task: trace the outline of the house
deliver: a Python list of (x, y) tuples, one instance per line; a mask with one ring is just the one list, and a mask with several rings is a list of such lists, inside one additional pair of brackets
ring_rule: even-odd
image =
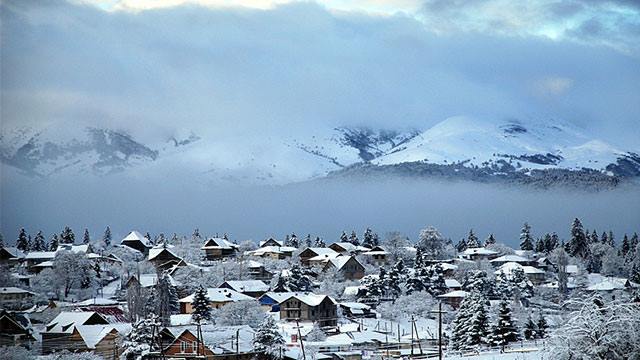
[(284, 245), (285, 244), (281, 241), (275, 240), (274, 238), (270, 238), (266, 240), (264, 240), (259, 242), (259, 248), (271, 246), (278, 247), (283, 247)]
[(496, 258), (490, 261), (491, 265), (498, 267), (510, 262), (518, 263), (518, 264), (526, 266), (533, 266), (536, 262), (529, 259), (525, 257), (513, 254), (508, 255), (504, 255)]
[(323, 269), (323, 271), (327, 271), (331, 269), (335, 269), (339, 273), (347, 280), (358, 280), (364, 278), (365, 269), (363, 265), (357, 260), (355, 256), (339, 256), (334, 258), (329, 259)]
[(27, 290), (22, 289), (17, 287), (2, 287), (0, 290), (0, 303), (4, 307), (11, 309), (17, 309), (17, 310), (29, 307), (31, 307), (33, 298), (36, 294)]
[(446, 286), (449, 291), (461, 290), (462, 289), (462, 285), (460, 284), (458, 280), (451, 278), (446, 278), (448, 279), (444, 279), (445, 283)]
[(372, 250), (363, 246), (356, 246), (351, 243), (347, 242), (337, 242), (329, 245), (328, 247), (338, 253), (345, 255), (355, 255)]
[(33, 343), (37, 340), (34, 338), (30, 320), (28, 317), (23, 314), (14, 312), (10, 312), (6, 310), (0, 310), (0, 346), (23, 346), (30, 348), (32, 343)]
[(243, 294), (254, 298), (258, 298), (270, 290), (270, 286), (262, 281), (258, 280), (233, 280), (231, 281), (226, 281), (221, 284), (218, 288), (225, 288), (233, 290)]
[(339, 255), (337, 252), (329, 248), (313, 247), (308, 247), (299, 254), (300, 263), (305, 266), (310, 266), (309, 259), (319, 256), (335, 256)]
[(287, 321), (307, 321), (318, 322), (320, 326), (335, 326), (337, 323), (337, 303), (330, 297), (326, 295), (304, 294), (300, 293), (291, 296), (280, 304), (280, 319)]
[(337, 253), (331, 253), (327, 254), (324, 254), (316, 256), (313, 257), (307, 260), (307, 262), (308, 266), (312, 267), (317, 266), (323, 268), (327, 263), (330, 259), (336, 258), (342, 256), (341, 254)]
[(277, 260), (286, 259), (284, 258), (292, 257), (294, 252), (298, 250), (298, 249), (294, 247), (282, 246), (265, 246), (251, 251), (247, 251), (245, 254), (249, 256), (253, 256), (265, 258), (269, 258)]
[(167, 269), (179, 263), (182, 259), (173, 253), (168, 246), (159, 245), (149, 249), (148, 254), (148, 259), (156, 268), (163, 269)]
[(73, 352), (81, 352), (90, 351), (106, 359), (118, 359), (120, 355), (120, 350), (118, 344), (121, 340), (131, 329), (131, 325), (127, 323), (111, 324), (102, 316), (94, 312), (61, 312), (56, 318), (46, 325), (45, 331), (41, 332), (42, 340), (42, 354), (48, 354), (55, 352), (65, 350)]
[(25, 258), (25, 253), (15, 247), (0, 247), (0, 266), (7, 266), (11, 267), (16, 265)]
[(280, 312), (280, 304), (294, 295), (299, 294), (298, 292), (268, 292), (259, 297), (258, 300), (259, 304), (263, 307), (266, 312)]
[(521, 270), (525, 274), (527, 278), (531, 283), (536, 285), (544, 282), (546, 278), (546, 274), (543, 270), (530, 266), (524, 266), (519, 264), (515, 262), (508, 262), (501, 266), (494, 272), (496, 275), (501, 274), (505, 275), (509, 279), (513, 277), (513, 272), (517, 269)]
[(153, 245), (150, 240), (145, 237), (139, 232), (134, 230), (129, 233), (121, 242), (121, 245), (136, 250), (145, 255), (147, 255), (149, 250)]
[(372, 310), (370, 306), (362, 303), (356, 302), (342, 302), (338, 304), (342, 310), (344, 315), (349, 318), (376, 318), (376, 313)]
[(248, 269), (249, 275), (253, 280), (260, 280), (269, 281), (273, 278), (273, 273), (269, 272), (262, 263), (253, 260), (249, 260), (246, 264)]
[(376, 265), (383, 265), (385, 264), (387, 260), (388, 252), (383, 248), (379, 246), (375, 246), (369, 251), (363, 253), (363, 255), (369, 257), (372, 263)]
[(231, 360), (251, 360), (256, 355), (253, 351), (253, 341), (255, 334), (254, 330), (247, 326), (220, 326), (202, 325), (201, 330), (202, 338), (199, 340), (196, 335), (198, 329), (194, 326), (178, 327), (167, 328), (162, 331), (163, 334), (172, 334), (173, 339), (169, 343), (164, 349), (163, 354), (165, 358), (194, 359)]
[(536, 262), (535, 266), (543, 270), (548, 271), (555, 269), (555, 265), (546, 257), (542, 257), (535, 261)]
[(438, 296), (438, 298), (443, 301), (442, 302), (451, 306), (455, 309), (457, 309), (461, 304), (465, 297), (468, 296), (468, 293), (464, 291), (460, 290), (455, 290), (457, 291), (452, 291)]
[(210, 261), (223, 259), (224, 258), (235, 256), (239, 248), (239, 246), (223, 238), (211, 238), (206, 240), (204, 244), (201, 248), (205, 253), (205, 258)]
[(24, 258), (26, 265), (28, 269), (33, 271), (33, 267), (41, 263), (49, 261), (52, 262), (57, 254), (57, 251), (33, 251), (26, 254)]
[[(207, 296), (210, 301), (210, 306), (217, 309), (229, 303), (241, 301), (255, 301), (255, 299), (251, 297), (230, 289), (224, 288), (207, 288)], [(192, 304), (195, 294), (192, 294), (179, 300), (180, 306), (180, 310), (182, 314), (189, 314), (193, 312)]]
[(494, 259), (498, 257), (498, 252), (482, 247), (476, 248), (468, 248), (463, 251), (459, 256), (460, 258), (473, 261), (490, 260)]
[[(140, 274), (139, 279), (137, 275), (133, 275), (129, 278), (125, 284), (124, 288), (128, 288), (132, 286), (139, 286), (142, 288), (148, 288), (156, 286), (158, 282), (158, 273), (151, 273), (149, 274)], [(176, 286), (178, 285), (171, 275), (167, 275), (172, 286)]]

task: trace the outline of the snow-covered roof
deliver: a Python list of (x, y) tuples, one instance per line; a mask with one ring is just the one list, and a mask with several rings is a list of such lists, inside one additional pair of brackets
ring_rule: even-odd
[(365, 255), (371, 255), (369, 256), (378, 255), (385, 255), (389, 253), (386, 251), (378, 250), (380, 251), (369, 251), (362, 253)]
[(321, 303), (327, 298), (334, 304), (338, 304), (334, 299), (327, 295), (321, 295), (310, 293), (296, 293), (288, 298), (295, 298), (300, 301), (310, 306), (317, 306)]
[[(157, 285), (158, 281), (158, 277), (156, 273), (150, 273), (148, 274), (140, 274), (140, 278), (138, 280), (142, 288), (151, 287)], [(176, 286), (177, 284), (173, 278), (169, 275), (167, 275), (169, 278), (170, 282), (172, 286)]]
[(132, 230), (126, 237), (122, 239), (121, 243), (124, 242), (139, 241), (143, 243), (146, 247), (152, 247), (152, 243), (145, 237), (139, 232), (135, 230)]
[(329, 246), (335, 245), (340, 247), (349, 252), (364, 252), (369, 251), (372, 249), (362, 246), (357, 246), (351, 243), (347, 242), (337, 242), (330, 245)]
[(455, 290), (457, 291), (452, 291), (442, 295), (440, 295), (437, 297), (444, 298), (462, 298), (466, 297), (469, 293), (465, 291), (461, 290)]
[(579, 267), (576, 265), (567, 265), (566, 268), (566, 272), (570, 274), (577, 274), (581, 271), (579, 271)]
[(262, 281), (260, 280), (231, 280), (229, 281), (225, 281), (222, 285), (226, 284), (232, 289), (239, 292), (266, 292), (270, 290), (270, 286)]
[(469, 248), (465, 249), (462, 253), (462, 255), (493, 255), (497, 254), (497, 252), (483, 247), (478, 247), (476, 248)]
[(360, 290), (360, 286), (346, 286), (343, 292), (343, 295), (348, 296), (354, 296), (358, 294)]
[(86, 325), (74, 326), (82, 338), (89, 349), (95, 349), (96, 345), (106, 336), (114, 330), (120, 334), (124, 335), (128, 334), (131, 330), (132, 326), (128, 323), (118, 323), (120, 324), (98, 325)]
[(355, 309), (368, 310), (372, 308), (368, 305), (362, 303), (356, 302), (340, 302), (340, 305), (351, 309)]
[[(256, 300), (251, 297), (243, 294), (234, 290), (225, 288), (207, 288), (207, 296), (210, 302), (233, 302), (249, 300)], [(179, 300), (179, 302), (188, 303), (192, 303), (195, 295), (195, 293), (190, 295)]]
[(254, 260), (250, 260), (246, 262), (248, 268), (260, 268), (265, 266), (261, 263), (257, 261)]
[(277, 240), (272, 238), (268, 238), (270, 239), (263, 240), (259, 242), (259, 247), (263, 247), (266, 243), (270, 242), (274, 242), (278, 245), (276, 246), (284, 246), (284, 242), (282, 241)]
[[(351, 256), (341, 256), (329, 259), (329, 262), (339, 270), (353, 257)], [(356, 261), (358, 260), (354, 258)]]
[(588, 286), (587, 284), (587, 290), (594, 291), (605, 291), (620, 290), (625, 289), (628, 287), (634, 287), (634, 284), (625, 278), (604, 276), (600, 274), (595, 274), (591, 273), (587, 275)]
[(309, 247), (304, 250), (305, 251), (311, 251), (318, 255), (338, 256), (336, 255), (340, 254), (338, 253), (334, 250), (330, 248), (324, 247)]
[(457, 279), (445, 279), (445, 283), (446, 287), (451, 288), (461, 288), (462, 286)]
[(266, 293), (262, 295), (259, 299), (266, 297), (273, 299), (275, 302), (279, 304), (297, 294), (300, 294), (297, 292), (266, 292)]
[(494, 272), (496, 275), (501, 273), (508, 276), (512, 275), (513, 271), (517, 269), (522, 270), (526, 274), (544, 274), (544, 271), (534, 267), (530, 266), (524, 266), (518, 263), (514, 262), (507, 262), (501, 266)]
[(441, 267), (444, 271), (451, 270), (457, 270), (458, 268), (458, 266), (456, 265), (444, 262), (440, 263), (439, 263)]
[(510, 254), (512, 255), (504, 255), (490, 261), (492, 263), (508, 262), (525, 263), (529, 262), (531, 261), (527, 258), (517, 255)]
[(201, 249), (205, 250), (210, 249), (224, 249), (228, 250), (233, 249), (237, 249), (238, 247), (239, 246), (223, 238), (209, 238), (208, 241), (207, 239)]
[(118, 301), (109, 299), (101, 298), (92, 298), (73, 304), (76, 306), (100, 306), (119, 305)]
[(34, 293), (27, 290), (22, 289), (17, 287), (3, 287), (1, 288), (0, 289), (0, 294), (29, 294), (34, 295)]
[(46, 325), (47, 332), (66, 332), (70, 333), (73, 331), (73, 327), (83, 325), (90, 319), (95, 316), (100, 317), (102, 321), (105, 325), (108, 321), (101, 315), (96, 312), (91, 311), (91, 312), (80, 311), (78, 312), (62, 312), (58, 314), (59, 315)]
[(28, 260), (41, 260), (43, 259), (50, 260), (55, 258), (57, 252), (55, 251), (34, 251), (26, 254), (25, 259)]
[(40, 268), (50, 268), (54, 266), (54, 265), (53, 261), (49, 261), (44, 261), (33, 266), (33, 267)]
[(23, 258), (25, 257), (25, 253), (20, 250), (16, 247), (4, 247), (2, 248), (12, 256), (16, 258)]
[(170, 315), (170, 320), (171, 326), (180, 326), (191, 325), (192, 323), (192, 314), (173, 314), (175, 315)]
[(338, 257), (342, 255), (339, 253), (335, 253), (333, 254), (324, 254), (318, 255), (308, 259), (309, 261), (316, 262), (327, 262), (330, 260)]
[(266, 254), (272, 253), (281, 254), (288, 253), (292, 253), (298, 249), (294, 247), (282, 246), (265, 246), (252, 251), (247, 251), (246, 254), (251, 255), (258, 256), (262, 256)]
[(89, 253), (91, 247), (87, 244), (76, 245), (70, 244), (61, 244), (57, 247), (57, 251), (70, 251), (74, 253)]
[(149, 250), (148, 260), (153, 260), (163, 252), (165, 251), (177, 258), (180, 258), (172, 252), (169, 248), (158, 247), (154, 247)]

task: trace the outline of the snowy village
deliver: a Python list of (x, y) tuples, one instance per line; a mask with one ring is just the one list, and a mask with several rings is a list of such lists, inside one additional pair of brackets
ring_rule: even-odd
[(381, 237), (369, 228), (362, 233), (344, 232), (334, 241), (308, 235), (289, 234), (280, 239), (270, 237), (258, 243), (234, 240), (225, 234), (207, 234), (197, 229), (189, 236), (131, 232), (120, 240), (113, 237), (109, 227), (100, 236), (77, 235), (68, 227), (46, 240), (42, 231), (32, 235), (21, 229), (13, 247), (4, 237), (0, 251), (1, 273), (0, 359), (21, 354), (48, 359), (208, 359), (232, 360), (267, 359), (459, 359), (470, 357), (485, 359), (632, 359), (640, 353), (640, 247), (637, 233), (620, 235), (588, 229), (576, 218), (566, 232), (539, 235), (525, 222), (520, 235), (520, 248), (512, 249), (490, 234), (483, 240), (471, 230), (467, 237), (455, 243), (433, 227), (425, 227), (414, 240), (397, 232)]

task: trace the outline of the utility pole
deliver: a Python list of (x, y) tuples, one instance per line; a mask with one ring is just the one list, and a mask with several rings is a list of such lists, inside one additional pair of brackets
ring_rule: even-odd
[(296, 320), (296, 325), (298, 332), (298, 338), (300, 343), (303, 356), (303, 360), (306, 360), (306, 358), (304, 346), (302, 339), (299, 322), (300, 321)]
[(442, 302), (439, 302), (438, 314), (439, 316), (438, 337), (438, 342), (439, 360), (442, 360), (443, 356), (442, 349)]
[(413, 358), (414, 352), (414, 328), (413, 326), (414, 322), (414, 318), (412, 314), (411, 319), (411, 348), (410, 355), (411, 353), (411, 358)]
[[(419, 336), (417, 327), (415, 319), (414, 319), (412, 315), (412, 331), (414, 327), (415, 328), (416, 340), (417, 338), (418, 346), (420, 351), (420, 355), (423, 355), (423, 351), (421, 345), (420, 337)], [(413, 350), (413, 345), (412, 348)]]
[(236, 354), (240, 353), (239, 352), (239, 333), (240, 329), (237, 329), (236, 332)]

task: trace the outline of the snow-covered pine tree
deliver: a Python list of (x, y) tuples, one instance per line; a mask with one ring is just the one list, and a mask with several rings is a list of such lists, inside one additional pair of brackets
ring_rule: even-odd
[(456, 250), (459, 254), (460, 253), (464, 252), (467, 248), (467, 244), (465, 239), (463, 237), (456, 245)]
[(207, 296), (207, 290), (201, 285), (199, 285), (194, 294), (194, 298), (192, 303), (193, 311), (192, 316), (193, 320), (197, 323), (203, 323), (211, 319), (211, 313), (209, 305), (210, 302)]
[[(547, 252), (548, 253), (552, 252), (555, 249), (560, 245), (560, 242), (557, 233), (553, 232), (550, 237), (549, 242), (545, 244)], [(546, 243), (546, 238), (545, 241)]]
[(106, 248), (109, 248), (111, 245), (112, 240), (112, 236), (111, 231), (109, 226), (106, 227), (102, 240)]
[(608, 236), (606, 232), (607, 231), (603, 231), (602, 236), (601, 234), (600, 242), (603, 244), (609, 244)]
[(149, 316), (154, 315), (158, 312), (158, 298), (157, 291), (156, 287), (151, 287), (144, 292), (145, 297), (144, 298), (144, 305), (143, 314), (145, 318)]
[(352, 231), (352, 232), (349, 238), (349, 242), (356, 246), (359, 246), (360, 244), (360, 242), (357, 235), (355, 231)]
[(421, 267), (424, 263), (424, 261), (422, 249), (421, 247), (417, 247), (416, 252), (416, 254), (414, 262), (414, 268), (417, 269)]
[(285, 341), (284, 339), (278, 330), (275, 320), (270, 316), (266, 316), (264, 321), (260, 325), (255, 333), (254, 342), (254, 349), (258, 354), (258, 359), (263, 360), (273, 360), (277, 358), (285, 345)]
[(630, 242), (627, 234), (625, 233), (623, 238), (620, 251), (622, 256), (626, 256), (627, 254), (630, 250)]
[(505, 298), (512, 298), (514, 294), (514, 290), (513, 289), (514, 285), (510, 279), (508, 279), (504, 272), (500, 272), (496, 275), (495, 282), (495, 294), (499, 294)]
[(121, 355), (121, 359), (140, 359), (152, 349), (155, 340), (153, 337), (153, 331), (158, 331), (160, 324), (156, 315), (152, 313), (147, 317), (134, 322), (131, 331), (126, 335), (122, 344), (123, 352)]
[(559, 247), (556, 251), (556, 265), (558, 269), (558, 275), (557, 273), (558, 283), (558, 291), (563, 295), (567, 294), (568, 290), (568, 274), (566, 268), (568, 264), (568, 257), (563, 247)]
[(547, 334), (548, 325), (546, 320), (542, 312), (543, 311), (540, 311), (536, 326), (537, 330), (537, 336), (540, 338), (545, 338)]
[(489, 279), (486, 271), (482, 270), (473, 270), (467, 274), (465, 279), (463, 283), (463, 289), (468, 292), (476, 292), (481, 294), (485, 297), (489, 297), (493, 295), (494, 291), (494, 282)]
[(453, 322), (452, 333), (452, 344), (454, 349), (463, 350), (470, 350), (488, 342), (488, 323), (489, 321), (487, 313), (486, 304), (487, 300), (483, 295), (477, 292), (472, 292), (464, 299), (459, 309)]
[(197, 240), (201, 240), (201, 235), (199, 229), (200, 228), (195, 228), (192, 234), (192, 239)]
[(635, 231), (630, 240), (630, 247), (631, 251), (635, 252), (635, 250), (640, 242), (638, 234)]
[(343, 231), (340, 237), (340, 242), (349, 242), (349, 240), (348, 236), (345, 231)]
[(179, 300), (175, 286), (172, 285), (168, 274), (163, 274), (159, 278), (156, 286), (158, 299), (158, 316), (160, 317), (161, 321), (164, 326), (171, 326), (170, 316), (179, 312)]
[(520, 337), (517, 327), (511, 313), (511, 309), (507, 301), (503, 299), (500, 303), (498, 313), (498, 317), (495, 331), (492, 335), (493, 341), (499, 346), (504, 346), (512, 342), (518, 341)]
[(492, 245), (496, 243), (496, 241), (495, 237), (493, 233), (490, 233), (486, 240), (485, 241), (485, 247)]
[(313, 342), (317, 342), (326, 340), (327, 337), (323, 330), (320, 327), (318, 322), (314, 322), (311, 331), (305, 336), (305, 340), (308, 341)]
[(323, 248), (327, 246), (326, 245), (323, 239), (322, 240), (319, 236), (315, 239), (314, 243), (314, 247), (319, 247)]
[(60, 236), (60, 242), (63, 244), (74, 244), (75, 242), (75, 235), (72, 230), (69, 226), (65, 226)]
[(629, 281), (636, 283), (640, 283), (640, 267), (635, 263), (634, 262), (629, 273)]
[(30, 251), (32, 251), (33, 247), (32, 239), (31, 235), (28, 235), (27, 240), (27, 249)]
[(429, 282), (428, 291), (435, 297), (443, 294), (446, 292), (447, 288), (444, 275), (444, 271), (440, 263), (436, 263), (435, 265), (429, 267)]
[(311, 291), (312, 287), (312, 283), (308, 276), (299, 265), (295, 264), (289, 269), (289, 276), (285, 278), (286, 286), (290, 291), (294, 291), (305, 292)]
[(590, 237), (589, 241), (591, 244), (600, 242), (599, 241), (599, 238), (595, 229), (592, 231), (591, 238)]
[(517, 268), (512, 271), (512, 277), (511, 281), (514, 285), (514, 290), (519, 294), (519, 300), (532, 298), (534, 289), (533, 285), (524, 272), (521, 268)]
[(59, 245), (59, 240), (58, 235), (54, 233), (52, 236), (50, 241), (48, 250), (51, 251), (56, 251)]
[(402, 294), (401, 284), (403, 283), (406, 275), (406, 271), (402, 258), (396, 262), (396, 263), (390, 270), (387, 274), (385, 278), (383, 278), (383, 291), (385, 295), (390, 296), (395, 299)]
[(175, 245), (179, 244), (179, 238), (177, 234), (177, 233), (174, 232), (172, 236), (170, 242), (171, 240), (171, 243)]
[(468, 248), (474, 248), (481, 247), (481, 244), (477, 236), (474, 234), (473, 229), (470, 229), (468, 236), (467, 235), (466, 246)]
[(307, 247), (307, 248), (312, 246), (312, 243), (311, 236), (312, 235), (308, 234), (307, 235), (305, 238), (304, 243), (305, 247)]
[(572, 224), (571, 229), (571, 238), (569, 242), (569, 252), (572, 256), (577, 257), (582, 259), (586, 259), (589, 251), (587, 238), (586, 238), (581, 221), (577, 218), (575, 218)]
[(26, 252), (30, 250), (29, 247), (28, 238), (26, 232), (24, 228), (21, 228), (16, 242), (17, 249), (22, 250), (20, 251)]
[(368, 227), (367, 227), (363, 235), (363, 239), (362, 246), (366, 247), (370, 249), (374, 247), (373, 233), (371, 229)]
[(47, 249), (44, 236), (42, 231), (38, 231), (34, 239), (32, 246), (32, 251), (46, 251)]
[(89, 232), (87, 228), (85, 228), (83, 236), (83, 244), (89, 244), (90, 240), (90, 236)]
[(615, 248), (615, 238), (613, 232), (610, 230), (607, 237), (608, 238), (608, 242), (610, 246)]
[(472, 298), (473, 294), (469, 294), (462, 302), (456, 313), (456, 315), (451, 325), (451, 339), (450, 344), (454, 350), (459, 350), (466, 349), (469, 321), (472, 315)]
[(521, 231), (520, 238), (520, 249), (522, 250), (529, 251), (533, 251), (534, 249), (533, 239), (531, 235), (531, 229), (530, 225), (526, 222), (525, 222)]
[(534, 322), (529, 314), (527, 321), (525, 324), (523, 332), (525, 340), (530, 340), (534, 339), (538, 336), (538, 332), (536, 323)]
[(293, 232), (290, 236), (289, 241), (290, 246), (297, 248), (301, 247), (300, 246), (300, 243), (296, 234), (294, 233)]
[(537, 239), (535, 245), (535, 252), (538, 253), (544, 253), (545, 251), (545, 239), (542, 237), (541, 237)]

